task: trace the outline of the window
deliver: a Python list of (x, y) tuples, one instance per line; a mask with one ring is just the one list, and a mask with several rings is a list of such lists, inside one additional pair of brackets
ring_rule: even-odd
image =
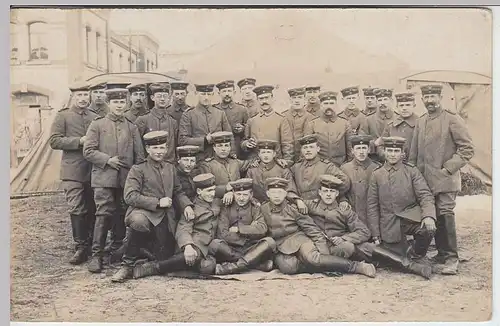
[(49, 59), (48, 40), (49, 35), (48, 26), (45, 22), (33, 22), (28, 25), (29, 41), (30, 56), (30, 60), (45, 60)]
[(89, 63), (90, 61), (90, 38), (91, 28), (88, 26), (86, 26), (85, 31), (85, 37), (86, 55), (86, 62)]
[(10, 40), (11, 58), (10, 56), (11, 62), (17, 62), (19, 58), (19, 50), (17, 44), (17, 35), (15, 31), (16, 27), (16, 25), (12, 23), (10, 25)]
[(123, 57), (122, 53), (119, 53), (119, 72), (122, 72), (124, 68), (123, 67)]
[(96, 59), (97, 67), (100, 67), (100, 50), (101, 34), (98, 32), (96, 32)]

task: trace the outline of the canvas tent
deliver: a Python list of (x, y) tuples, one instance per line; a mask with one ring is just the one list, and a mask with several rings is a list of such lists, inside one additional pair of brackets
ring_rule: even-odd
[[(433, 70), (415, 74), (402, 78), (402, 83), (405, 84), (407, 89), (412, 90), (419, 94), (421, 84), (436, 83), (443, 85), (443, 106), (457, 112), (465, 121), (473, 141), (475, 149), (475, 154), (470, 163), (464, 170), (470, 172), (491, 187), (492, 177), (492, 95), (491, 77), (476, 73), (459, 71)], [(418, 110), (422, 113), (426, 111), (420, 99), (418, 105)]]
[[(10, 180), (11, 196), (56, 192), (61, 190), (60, 185), (59, 174), (62, 152), (58, 150), (52, 150), (49, 143), (51, 125), (58, 108), (52, 110), (50, 117), (44, 120), (42, 126), (42, 133), (32, 148), (27, 154), (18, 167), (12, 171)], [(153, 73), (114, 73), (98, 75), (87, 80), (93, 83), (105, 82), (114, 83), (135, 83), (170, 82), (176, 79), (163, 74)], [(68, 93), (68, 100), (64, 105), (68, 105), (70, 97)]]

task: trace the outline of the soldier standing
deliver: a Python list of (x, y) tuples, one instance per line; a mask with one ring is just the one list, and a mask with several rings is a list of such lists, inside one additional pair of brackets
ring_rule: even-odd
[(221, 102), (213, 106), (224, 112), (232, 129), (234, 139), (235, 149), (238, 158), (243, 158), (243, 151), (240, 144), (244, 134), (244, 129), (249, 117), (247, 110), (244, 106), (234, 102), (233, 99), (235, 93), (234, 80), (227, 80), (217, 84), (216, 87), (218, 88), (221, 98)]
[[(195, 108), (185, 111), (182, 116), (179, 125), (179, 130), (178, 143), (180, 146), (189, 145), (199, 146), (201, 150), (198, 155), (197, 159), (200, 160), (213, 156), (213, 151), (210, 145), (213, 143), (212, 134), (219, 131), (226, 131), (233, 132), (225, 113), (211, 105), (211, 96), (213, 96), (214, 88), (213, 84), (207, 85), (195, 85), (198, 98), (198, 103)], [(233, 145), (233, 155), (235, 150)]]
[(167, 110), (170, 115), (176, 120), (177, 124), (179, 124), (183, 113), (191, 108), (186, 104), (187, 92), (187, 88), (189, 84), (185, 82), (171, 82), (170, 84), (172, 92), (172, 103), (168, 106)]
[[(367, 222), (376, 246), (373, 252), (373, 258), (388, 261), (411, 272), (429, 279), (432, 271), (425, 257), (436, 228), (435, 224), (436, 214), (433, 196), (424, 178), (418, 169), (413, 165), (403, 162), (403, 150), (406, 140), (400, 137), (388, 137), (383, 139), (386, 161), (383, 166), (374, 171), (370, 180), (367, 198)], [(413, 246), (408, 246), (405, 235), (413, 235), (415, 242)]]
[(90, 93), (91, 103), (89, 109), (103, 118), (109, 111), (107, 104), (107, 100), (105, 92), (107, 88), (107, 84), (103, 82), (104, 83), (98, 83), (90, 86)]
[(129, 239), (123, 256), (121, 269), (113, 276), (112, 281), (120, 282), (133, 277), (133, 269), (141, 248), (152, 234), (157, 244), (158, 252), (156, 256), (158, 260), (165, 260), (174, 254), (175, 242), (174, 236), (177, 222), (175, 219), (174, 204), (184, 213), (187, 219), (194, 219), (194, 212), (192, 208), (192, 203), (182, 190), (174, 165), (163, 160), (167, 152), (168, 133), (164, 131), (154, 131), (143, 135), (145, 148), (149, 155), (145, 162), (132, 166), (126, 180), (124, 192), (124, 199), (128, 207), (125, 219), (125, 223), (130, 229)]
[(320, 96), (321, 87), (319, 86), (314, 85), (313, 87), (313, 85), (305, 87), (305, 89), (307, 102), (306, 107), (306, 111), (313, 115), (319, 118), (322, 114), (320, 103), (319, 94)]
[(95, 218), (95, 206), (90, 182), (91, 178), (91, 163), (86, 160), (83, 155), (83, 145), (86, 138), (85, 134), (90, 124), (98, 115), (88, 109), (89, 101), (89, 86), (84, 84), (70, 86), (72, 94), (72, 102), (70, 107), (59, 110), (51, 126), (51, 134), (49, 142), (52, 149), (63, 151), (61, 162), (60, 176), (69, 208), (73, 238), (76, 244), (75, 252), (69, 262), (76, 265), (86, 261), (91, 244)]
[(151, 98), (154, 103), (154, 106), (148, 114), (138, 117), (135, 123), (137, 126), (141, 137), (147, 133), (153, 131), (163, 130), (168, 132), (167, 153), (164, 157), (165, 160), (173, 164), (176, 162), (176, 155), (175, 151), (178, 132), (178, 125), (174, 118), (167, 113), (167, 109), (170, 98), (170, 85), (167, 83), (152, 83), (150, 87)]
[(123, 199), (123, 189), (128, 172), (132, 165), (142, 162), (144, 158), (144, 150), (137, 127), (123, 116), (127, 103), (128, 90), (124, 89), (112, 89), (106, 91), (110, 112), (104, 117), (97, 117), (89, 126), (84, 144), (83, 155), (92, 165), (91, 185), (94, 191), (94, 198), (97, 210), (92, 249), (92, 258), (88, 266), (90, 272), (97, 273), (102, 270), (102, 256), (108, 230), (112, 227), (114, 238), (111, 247), (116, 250), (121, 246), (125, 233), (124, 217), (126, 208)]
[(258, 102), (255, 97), (254, 89), (257, 81), (253, 78), (245, 78), (237, 82), (237, 84), (240, 89), (242, 100), (241, 104), (247, 109), (248, 117), (251, 118), (257, 115), (260, 111), (260, 106)]
[(338, 165), (344, 163), (348, 158), (350, 156), (348, 138), (353, 132), (349, 121), (345, 119), (338, 117), (335, 111), (337, 100), (337, 92), (323, 92), (320, 96), (321, 116), (311, 121), (306, 128), (305, 135), (314, 134), (318, 137), (318, 144), (320, 148), (319, 156), (323, 158), (329, 160)]
[(375, 94), (375, 90), (377, 89), (370, 87), (366, 87), (368, 88), (363, 88), (363, 92), (365, 101), (366, 108), (361, 112), (367, 116), (367, 117), (372, 115), (377, 112), (377, 100)]
[(127, 86), (127, 88), (130, 94), (130, 102), (129, 109), (125, 112), (124, 116), (130, 121), (135, 122), (138, 117), (146, 114), (150, 111), (147, 107), (146, 88), (146, 84), (134, 84)]
[(424, 104), (428, 112), (418, 119), (415, 128), (410, 149), (409, 161), (415, 164), (425, 177), (435, 198), (437, 215), (437, 229), (435, 237), (435, 242), (439, 253), (434, 259), (435, 263), (444, 264), (441, 274), (456, 274), (458, 270), (458, 253), (454, 212), (456, 196), (461, 187), (460, 169), (468, 163), (474, 154), (474, 147), (466, 125), (462, 118), (455, 113), (449, 111), (441, 106), (442, 86), (438, 85), (424, 85), (421, 89)]
[(257, 96), (261, 109), (260, 113), (249, 119), (245, 129), (244, 140), (241, 144), (242, 149), (251, 153), (249, 157), (254, 157), (258, 155), (255, 151), (258, 139), (267, 139), (276, 141), (278, 144), (277, 153), (277, 157), (285, 160), (291, 165), (293, 161), (293, 141), (289, 124), (282, 114), (275, 112), (272, 106), (274, 100), (273, 93), (274, 86), (257, 86), (254, 91)]
[(358, 108), (357, 103), (359, 100), (359, 87), (348, 87), (341, 90), (343, 100), (347, 102), (347, 106), (343, 111), (338, 114), (338, 116), (350, 122), (351, 127), (354, 134), (366, 134), (368, 129), (366, 115), (362, 114), (360, 109)]

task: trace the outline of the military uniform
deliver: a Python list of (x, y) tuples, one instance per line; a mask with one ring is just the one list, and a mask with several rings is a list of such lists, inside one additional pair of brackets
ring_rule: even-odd
[[(461, 188), (460, 169), (468, 163), (474, 154), (474, 147), (465, 123), (456, 113), (439, 108), (434, 112), (425, 114), (417, 120), (410, 148), (409, 161), (415, 164), (422, 173), (435, 197), (437, 216), (436, 245), (438, 249), (438, 257), (445, 260), (449, 258), (458, 259), (454, 211), (456, 195)], [(441, 94), (441, 86), (422, 86), (422, 94)], [(445, 168), (446, 173), (441, 169)]]
[[(92, 163), (91, 185), (94, 190), (94, 198), (97, 210), (92, 249), (94, 262), (89, 265), (89, 269), (99, 272), (101, 268), (101, 257), (110, 223), (114, 218), (113, 229), (115, 247), (119, 247), (125, 235), (124, 215), (126, 206), (123, 200), (123, 189), (128, 172), (132, 165), (142, 162), (144, 158), (144, 150), (137, 127), (131, 122), (125, 118), (109, 113), (103, 118), (96, 118), (90, 125), (87, 132), (83, 152), (85, 158)], [(107, 90), (107, 95), (110, 100), (126, 98), (126, 90), (119, 89)], [(108, 160), (116, 155), (125, 166), (117, 170), (108, 165)], [(96, 265), (99, 260), (99, 266)]]
[[(167, 107), (167, 111), (170, 116), (174, 118), (178, 125), (179, 125), (182, 114), (188, 110), (192, 109), (192, 107), (188, 106), (185, 102), (182, 104), (178, 104), (178, 103), (174, 101)], [(189, 84), (185, 82), (172, 82), (170, 83), (171, 89), (172, 91), (177, 90), (183, 90), (187, 92), (187, 88)]]
[[(135, 122), (138, 117), (146, 114), (150, 111), (147, 107), (147, 101), (143, 101), (141, 106), (140, 108), (136, 108), (134, 104), (135, 103), (130, 102), (129, 105), (129, 109), (125, 112), (124, 116), (129, 120), (133, 122)], [(146, 93), (146, 85), (144, 84), (133, 84), (126, 87), (131, 95), (134, 93), (139, 92)], [(146, 98), (143, 99), (146, 100)]]
[[(246, 108), (248, 115), (249, 118), (256, 116), (260, 111), (260, 105), (256, 99), (251, 99), (247, 100), (243, 99), (242, 100), (240, 104)], [(250, 85), (255, 86), (256, 82), (257, 81), (253, 78), (245, 78), (240, 80), (237, 84), (240, 89), (244, 86), (246, 85)]]
[[(370, 108), (368, 106), (361, 112), (367, 117), (372, 115), (377, 112), (377, 106)], [(376, 89), (375, 88), (367, 87), (368, 88), (363, 88), (363, 92), (365, 97), (368, 96), (375, 96)]]
[[(83, 144), (80, 144), (80, 139), (85, 135), (90, 124), (97, 115), (87, 108), (82, 109), (75, 107), (61, 109), (56, 115), (51, 127), (51, 135), (49, 141), (50, 147), (55, 150), (63, 150), (61, 161), (60, 176), (69, 208), (69, 212), (71, 220), (73, 239), (76, 244), (75, 250), (83, 252), (73, 257), (70, 263), (80, 263), (84, 260), (83, 253), (91, 243), (95, 218), (95, 207), (92, 190), (90, 185), (91, 177), (91, 163), (86, 160), (83, 155)], [(84, 91), (88, 91), (88, 86), (84, 85), (75, 85), (70, 88), (71, 92)]]
[[(397, 112), (393, 111), (392, 109), (388, 109), (386, 112), (382, 112), (378, 109), (377, 113), (369, 116), (367, 119), (368, 128), (366, 133), (370, 135), (375, 139), (381, 137), (384, 130), (390, 122), (394, 121), (398, 116)], [(392, 97), (392, 91), (385, 89), (378, 89), (375, 93), (377, 99), (380, 97)]]
[[(105, 116), (109, 113), (109, 109), (106, 103), (103, 103), (99, 106), (92, 102), (91, 101), (89, 108), (92, 111), (101, 117)], [(100, 90), (105, 91), (107, 87), (107, 83), (100, 83), (92, 85), (89, 88), (90, 92), (91, 92), (95, 90)]]
[[(366, 116), (362, 114), (360, 109), (356, 107), (354, 108), (350, 108), (346, 107), (343, 111), (338, 114), (339, 117), (346, 120), (350, 122), (353, 134), (366, 134), (368, 131), (368, 124)], [(341, 90), (342, 96), (345, 97), (356, 94), (359, 94), (359, 89), (356, 87), (349, 87)]]

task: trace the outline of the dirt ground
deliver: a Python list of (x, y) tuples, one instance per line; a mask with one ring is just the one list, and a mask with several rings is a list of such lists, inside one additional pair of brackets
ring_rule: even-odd
[(123, 284), (114, 284), (109, 280), (114, 271), (110, 269), (99, 275), (90, 274), (85, 266), (71, 266), (67, 262), (71, 255), (72, 243), (69, 220), (62, 196), (19, 199), (11, 201), (11, 321), (120, 322), (246, 322), (325, 321), (484, 321), (491, 318), (492, 296), (491, 196), (459, 197), (457, 208), (457, 218), (459, 245), (473, 256), (471, 260), (460, 265), (460, 274), (455, 276), (434, 275), (430, 281), (414, 275), (379, 270), (376, 279), (353, 275), (312, 280), (275, 280), (248, 282), (211, 280), (196, 280), (156, 276), (148, 279), (133, 280)]

